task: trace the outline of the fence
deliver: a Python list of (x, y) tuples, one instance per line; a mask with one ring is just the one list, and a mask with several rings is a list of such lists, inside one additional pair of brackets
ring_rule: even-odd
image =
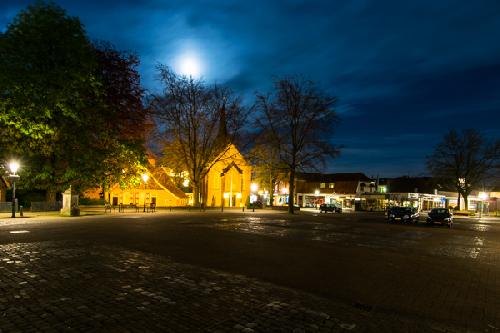
[[(10, 202), (0, 202), (0, 212), (11, 212), (12, 210), (12, 202), (8, 201)], [(16, 204), (16, 212), (18, 208)]]
[(32, 212), (53, 211), (59, 211), (62, 207), (62, 203), (61, 201), (51, 202), (41, 201), (43, 202), (31, 202), (31, 210)]

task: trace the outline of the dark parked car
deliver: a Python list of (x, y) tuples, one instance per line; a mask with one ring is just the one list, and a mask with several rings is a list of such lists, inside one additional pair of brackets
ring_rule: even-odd
[(449, 228), (451, 228), (453, 223), (453, 215), (451, 211), (449, 209), (445, 208), (433, 208), (429, 213), (427, 219), (427, 223), (432, 224), (436, 222), (441, 224), (442, 225), (446, 224)]
[(392, 207), (388, 210), (387, 215), (387, 219), (389, 223), (394, 222), (412, 222), (417, 223), (419, 218), (419, 214), (416, 208), (412, 207), (405, 207), (395, 206), (397, 207)]
[(327, 204), (325, 203), (320, 205), (320, 213), (325, 212), (325, 213), (330, 212), (342, 213), (342, 208), (340, 204), (338, 203), (333, 203)]

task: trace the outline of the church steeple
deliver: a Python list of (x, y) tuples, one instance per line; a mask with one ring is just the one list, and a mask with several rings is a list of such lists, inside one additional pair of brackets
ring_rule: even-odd
[(217, 141), (218, 141), (225, 144), (229, 141), (227, 129), (225, 104), (226, 105), (225, 101), (224, 101), (219, 111), (220, 112), (219, 125), (219, 130), (217, 136)]

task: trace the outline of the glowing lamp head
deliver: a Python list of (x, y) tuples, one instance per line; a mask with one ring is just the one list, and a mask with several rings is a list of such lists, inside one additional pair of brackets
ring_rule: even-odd
[(144, 183), (148, 183), (147, 182), (149, 178), (149, 175), (145, 173), (143, 174), (141, 175), (143, 176), (141, 176), (144, 182)]
[(16, 161), (11, 161), (9, 164), (9, 168), (12, 174), (16, 174), (20, 166), (18, 162)]
[(258, 184), (254, 183), (253, 182), (250, 186), (251, 193), (252, 192), (256, 192), (258, 189)]
[(316, 189), (314, 193), (315, 193), (315, 194), (317, 197), (320, 193), (320, 191)]

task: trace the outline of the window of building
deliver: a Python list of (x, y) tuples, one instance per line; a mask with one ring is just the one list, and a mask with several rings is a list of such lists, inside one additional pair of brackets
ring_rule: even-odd
[(326, 183), (320, 183), (320, 188), (324, 189), (326, 187)]
[(329, 183), (329, 188), (332, 189), (334, 188), (334, 183)]

